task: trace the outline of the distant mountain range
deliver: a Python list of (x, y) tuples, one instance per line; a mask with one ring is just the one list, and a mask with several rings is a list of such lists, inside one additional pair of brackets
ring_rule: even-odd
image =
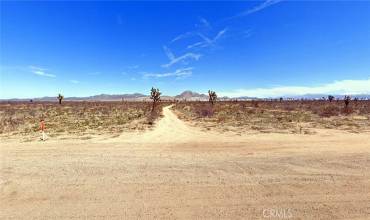
[[(135, 93), (131, 94), (103, 94), (85, 97), (64, 97), (63, 101), (113, 101), (132, 100), (139, 101), (147, 99), (149, 99), (149, 97), (150, 96), (139, 93)], [(31, 100), (36, 101), (57, 101), (56, 95), (55, 97), (48, 97), (34, 98)], [(7, 100), (22, 101), (29, 100), (31, 99), (9, 99)]]
[[(328, 96), (328, 94), (304, 94), (306, 95), (296, 96), (291, 96), (288, 98), (298, 99), (322, 99), (324, 97), (326, 100)], [(370, 94), (353, 94), (355, 95), (351, 95), (350, 94), (351, 98), (366, 99), (370, 99)], [(344, 95), (332, 95), (336, 98), (334, 99), (342, 99), (346, 96)], [(287, 98), (289, 97), (284, 96), (282, 97)]]
[[(123, 101), (121, 100), (130, 101), (149, 101), (150, 99), (149, 95), (145, 95), (140, 93), (135, 93), (131, 94), (103, 94), (85, 97), (65, 97), (64, 100), (67, 101)], [(176, 96), (162, 96), (161, 99), (164, 100), (172, 100), (176, 99), (176, 100), (199, 101), (208, 101), (208, 95), (187, 90)], [(305, 94), (307, 95), (293, 96), (281, 96), (285, 99), (289, 98), (296, 99), (322, 99), (323, 97), (327, 98), (329, 96), (326, 94)], [(260, 99), (255, 97), (242, 96), (242, 97), (231, 98), (227, 97), (219, 97), (220, 100), (255, 100)], [(55, 97), (49, 97), (33, 98), (32, 101), (57, 101), (56, 95)], [(351, 95), (352, 98), (366, 99), (370, 100), (370, 94), (359, 94), (357, 95)], [(28, 101), (31, 99), (19, 99), (16, 98), (12, 99), (0, 99), (2, 101)], [(343, 99), (345, 95), (332, 95), (337, 99)]]

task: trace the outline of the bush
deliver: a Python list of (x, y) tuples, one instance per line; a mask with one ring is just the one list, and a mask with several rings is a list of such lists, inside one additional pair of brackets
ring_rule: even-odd
[(319, 113), (320, 116), (325, 117), (338, 116), (340, 113), (340, 109), (336, 106), (325, 106)]

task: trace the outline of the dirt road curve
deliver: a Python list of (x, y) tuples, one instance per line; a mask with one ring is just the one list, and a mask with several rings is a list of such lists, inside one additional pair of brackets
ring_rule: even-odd
[(317, 135), (266, 134), (247, 136), (239, 136), (209, 132), (203, 133), (178, 119), (168, 106), (164, 111), (164, 116), (153, 130), (143, 133), (122, 134), (119, 138), (106, 138), (87, 140), (49, 140), (45, 142), (36, 141), (23, 143), (15, 141), (1, 141), (0, 219), (289, 219), (370, 219), (370, 134), (335, 133), (323, 132)]

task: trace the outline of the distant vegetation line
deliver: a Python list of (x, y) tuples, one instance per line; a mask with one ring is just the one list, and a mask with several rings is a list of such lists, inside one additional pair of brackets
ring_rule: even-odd
[[(0, 99), (0, 101), (31, 101), (29, 100), (38, 101), (61, 101), (59, 100), (68, 101), (123, 101), (121, 100), (130, 101), (151, 101), (150, 94), (147, 95), (139, 93), (134, 93), (130, 94), (103, 94), (91, 96), (83, 97), (64, 97), (61, 93), (56, 96), (50, 96), (35, 98), (22, 98)], [(346, 95), (320, 94), (305, 94), (307, 95), (287, 96), (266, 98), (248, 97), (250, 96), (234, 97), (232, 98), (224, 96), (225, 97), (217, 97), (218, 101), (245, 100), (277, 100), (281, 98), (285, 100), (299, 100), (303, 99), (314, 100), (326, 100), (345, 99)], [(209, 93), (208, 95), (187, 90), (178, 95), (173, 96), (169, 96), (165, 94), (161, 94), (161, 100), (176, 100), (199, 101), (209, 101)], [(370, 94), (348, 94), (351, 98), (355, 99), (356, 98), (362, 100), (370, 100)]]

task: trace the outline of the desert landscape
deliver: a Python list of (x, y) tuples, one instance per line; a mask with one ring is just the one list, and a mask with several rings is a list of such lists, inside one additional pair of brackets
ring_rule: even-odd
[[(66, 102), (61, 105), (57, 103), (2, 103), (0, 108), (2, 129), (1, 138), (1, 219), (267, 219), (368, 219), (370, 215), (370, 164), (369, 101), (350, 102), (349, 108), (345, 109), (343, 102), (315, 101), (263, 101), (225, 102), (183, 102), (163, 102), (157, 105), (155, 114), (150, 112), (151, 102)], [(38, 117), (45, 117), (48, 139), (44, 141), (39, 140)]]
[(252, 219), (273, 220), (370, 220), (370, 1), (296, 1), (274, 0), (222, 1), (72, 1), (0, 0), (0, 220), (119, 220), (123, 219), (240, 220)]

